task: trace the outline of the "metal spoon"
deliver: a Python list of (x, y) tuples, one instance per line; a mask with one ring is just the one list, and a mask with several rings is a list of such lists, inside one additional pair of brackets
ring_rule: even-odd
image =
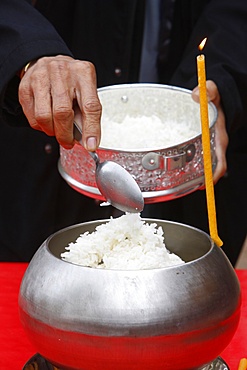
[[(96, 181), (98, 187), (102, 195), (106, 198), (107, 202), (116, 208), (124, 212), (137, 213), (142, 211), (144, 207), (144, 201), (142, 193), (139, 187), (134, 179), (129, 172), (125, 170), (122, 166), (112, 161), (108, 161), (100, 162), (99, 158), (96, 152), (92, 152), (88, 152), (96, 163), (96, 169), (95, 173)], [(74, 138), (82, 144), (82, 133), (81, 129), (78, 124), (74, 121)]]

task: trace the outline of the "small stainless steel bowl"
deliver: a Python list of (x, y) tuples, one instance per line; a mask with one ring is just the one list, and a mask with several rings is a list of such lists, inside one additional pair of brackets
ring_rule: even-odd
[(155, 222), (163, 228), (167, 248), (181, 257), (187, 263), (165, 268), (135, 271), (94, 269), (68, 263), (60, 259), (60, 255), (68, 244), (86, 231), (92, 232), (96, 226), (106, 221), (97, 221), (71, 226), (54, 234), (46, 240), (36, 253), (29, 265), (22, 282), (19, 295), (20, 318), (26, 332), (39, 353), (53, 364), (62, 369), (105, 370), (149, 370), (200, 369), (213, 361), (230, 342), (236, 330), (240, 318), (241, 295), (239, 283), (234, 270), (223, 251), (214, 244), (209, 236), (200, 230), (182, 224), (166, 221), (148, 219), (147, 222)]
[[(104, 87), (97, 90), (102, 104), (103, 110), (102, 122), (107, 119), (121, 123), (127, 115), (131, 117), (141, 116), (150, 117), (154, 115), (164, 121), (168, 120), (182, 125), (185, 121), (199, 133), (192, 137), (184, 137), (184, 140), (168, 147), (163, 146), (129, 150), (99, 147), (98, 154), (102, 161), (107, 160), (115, 161), (124, 167), (136, 180), (142, 191), (145, 203), (150, 203), (174, 199), (191, 193), (204, 184), (204, 172), (202, 152), (200, 113), (200, 105), (192, 100), (191, 91), (173, 86), (154, 84), (127, 84)], [(81, 145), (76, 145), (70, 151), (60, 147), (60, 158), (58, 166), (60, 173), (70, 186), (79, 192), (96, 199), (104, 200), (96, 185), (95, 176), (95, 164), (92, 159)], [(211, 102), (208, 106), (209, 111), (212, 165), (214, 170), (216, 165), (215, 144), (215, 124), (217, 117), (217, 112), (215, 107)]]

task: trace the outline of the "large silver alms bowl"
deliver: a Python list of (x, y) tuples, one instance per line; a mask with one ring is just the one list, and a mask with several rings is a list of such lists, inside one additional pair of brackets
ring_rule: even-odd
[(71, 264), (60, 259), (60, 255), (65, 246), (87, 230), (91, 232), (98, 225), (106, 221), (97, 221), (76, 225), (62, 230), (49, 237), (38, 250), (29, 265), (22, 282), (19, 297), (19, 305), (21, 321), (30, 339), (42, 356), (61, 369), (106, 370), (177, 370), (200, 369), (217, 357), (228, 344), (236, 330), (240, 315), (241, 297), (239, 283), (234, 270), (222, 250), (215, 245), (207, 234), (197, 229), (185, 225), (167, 221), (147, 220), (162, 226), (164, 230), (166, 246), (171, 251), (179, 255), (187, 263), (167, 268), (129, 271), (94, 269)]

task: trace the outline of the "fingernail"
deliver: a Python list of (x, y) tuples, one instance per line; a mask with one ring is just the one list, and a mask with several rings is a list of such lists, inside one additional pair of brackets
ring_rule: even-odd
[(96, 138), (94, 137), (89, 137), (87, 140), (87, 150), (94, 151), (96, 150)]

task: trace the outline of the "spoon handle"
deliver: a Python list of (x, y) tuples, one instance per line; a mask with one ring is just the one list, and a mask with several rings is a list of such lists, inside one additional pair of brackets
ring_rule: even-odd
[[(82, 146), (82, 131), (79, 125), (74, 121), (74, 126), (73, 133), (75, 140), (77, 140)], [(98, 162), (99, 164), (99, 158), (96, 152), (88, 151), (88, 152), (95, 162), (97, 166)]]

